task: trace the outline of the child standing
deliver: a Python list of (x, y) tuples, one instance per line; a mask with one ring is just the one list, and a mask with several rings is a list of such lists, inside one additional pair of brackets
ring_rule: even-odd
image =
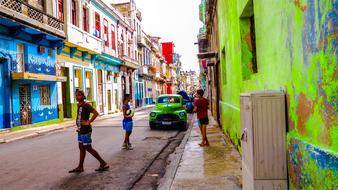
[(124, 118), (122, 124), (125, 131), (125, 137), (124, 142), (122, 148), (127, 150), (131, 150), (133, 149), (131, 144), (130, 141), (130, 136), (132, 132), (133, 126), (133, 124), (132, 115), (127, 115), (127, 111), (131, 109), (129, 103), (129, 102), (131, 99), (129, 94), (126, 94), (123, 99), (123, 105), (122, 109)]
[(197, 90), (197, 98), (194, 104), (194, 112), (197, 112), (197, 116), (198, 122), (200, 129), (202, 137), (202, 142), (198, 145), (203, 146), (209, 146), (209, 142), (207, 138), (206, 131), (206, 127), (209, 123), (208, 115), (209, 103), (207, 99), (203, 97), (204, 93), (205, 92), (201, 89)]
[[(78, 89), (77, 91), (76, 89), (76, 99), (78, 102), (78, 106), (76, 122), (78, 135), (78, 144), (80, 152), (80, 160), (78, 166), (74, 169), (69, 171), (69, 173), (79, 173), (84, 171), (83, 165), (84, 163), (85, 156), (87, 151), (92, 155), (100, 162), (99, 168), (95, 170), (97, 171), (103, 171), (109, 168), (109, 166), (101, 157), (97, 152), (91, 145), (92, 141), (91, 136), (92, 128), (91, 123), (95, 120), (98, 115), (98, 112), (89, 104), (85, 101), (86, 98), (83, 91)], [(91, 112), (93, 115), (89, 120), (90, 114)]]

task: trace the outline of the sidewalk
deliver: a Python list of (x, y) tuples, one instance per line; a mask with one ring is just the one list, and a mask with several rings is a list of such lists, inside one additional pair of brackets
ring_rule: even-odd
[[(5, 143), (12, 142), (17, 140), (38, 136), (47, 133), (71, 127), (75, 127), (75, 120), (69, 120), (56, 124), (54, 124), (41, 127), (34, 127), (21, 130), (17, 131), (13, 131), (13, 132), (9, 130), (3, 131), (0, 132), (0, 145), (1, 143)], [(97, 118), (95, 121), (103, 120), (122, 115), (122, 111), (117, 113), (99, 116)], [(136, 110), (134, 111), (140, 111), (145, 109), (149, 109), (155, 106), (151, 105), (150, 106), (146, 106), (134, 109)]]
[(201, 137), (198, 125), (197, 126), (196, 116), (194, 116), (192, 128), (188, 131), (186, 143), (182, 154), (176, 171), (173, 178), (170, 182), (165, 182), (159, 186), (159, 189), (182, 190), (188, 189), (191, 190), (220, 190), (218, 189), (227, 190), (240, 190), (242, 185), (241, 157), (236, 148), (232, 144), (228, 137), (224, 135), (214, 119), (209, 115), (210, 122), (207, 129), (208, 139), (210, 143), (210, 147), (201, 147), (198, 145), (201, 141)]

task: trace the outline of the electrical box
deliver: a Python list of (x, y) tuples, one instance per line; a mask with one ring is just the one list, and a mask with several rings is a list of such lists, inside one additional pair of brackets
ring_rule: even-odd
[(242, 161), (243, 183), (243, 190), (285, 190), (288, 188), (287, 183), (287, 169), (286, 146), (286, 122), (285, 99), (284, 93), (271, 91), (260, 91), (258, 92), (242, 93), (240, 99), (241, 128), (242, 132), (241, 142), (242, 144)]

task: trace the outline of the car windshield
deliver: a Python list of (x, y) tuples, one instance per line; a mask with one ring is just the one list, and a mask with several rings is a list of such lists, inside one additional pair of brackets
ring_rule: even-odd
[(161, 97), (158, 99), (158, 103), (180, 103), (180, 99), (177, 97)]

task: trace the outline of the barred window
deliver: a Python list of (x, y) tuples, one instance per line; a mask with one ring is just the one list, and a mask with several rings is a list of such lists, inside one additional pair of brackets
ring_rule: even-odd
[(40, 88), (40, 105), (51, 105), (50, 96), (50, 86), (48, 85), (41, 85)]

